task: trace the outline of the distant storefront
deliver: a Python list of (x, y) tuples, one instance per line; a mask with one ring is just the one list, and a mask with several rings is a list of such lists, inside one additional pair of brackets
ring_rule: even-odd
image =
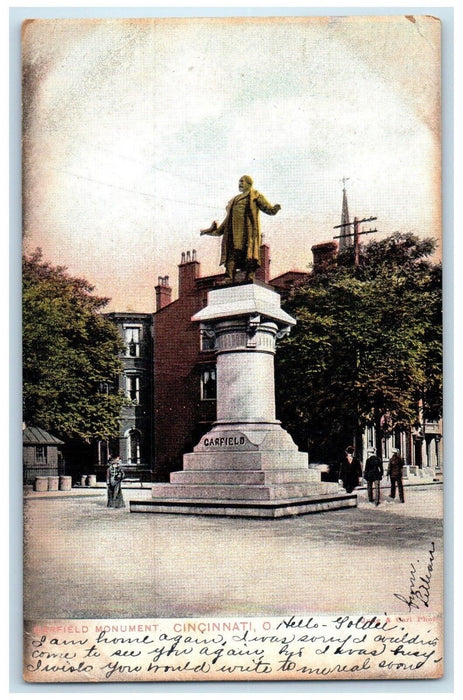
[(23, 473), (24, 483), (29, 484), (33, 484), (36, 476), (59, 476), (64, 473), (64, 462), (60, 448), (65, 443), (41, 428), (31, 426), (23, 429)]

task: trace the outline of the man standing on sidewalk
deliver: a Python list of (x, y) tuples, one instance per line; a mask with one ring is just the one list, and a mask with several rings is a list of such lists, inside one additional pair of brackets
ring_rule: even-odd
[(387, 474), (390, 478), (391, 484), (391, 490), (390, 495), (393, 500), (395, 498), (396, 486), (397, 485), (399, 493), (400, 502), (404, 503), (404, 492), (402, 479), (404, 462), (401, 457), (398, 449), (393, 449), (392, 452), (393, 453), (389, 461)]
[[(368, 500), (372, 503), (374, 499), (377, 507), (380, 502), (380, 487), (383, 471), (382, 463), (375, 453), (375, 450), (372, 448), (367, 451), (368, 457), (366, 462), (363, 476), (367, 483)], [(375, 491), (375, 500), (374, 498), (373, 491)]]
[(347, 493), (352, 493), (354, 489), (358, 487), (362, 476), (362, 466), (355, 454), (355, 448), (351, 446), (346, 448), (345, 455), (341, 463), (340, 472), (340, 480)]

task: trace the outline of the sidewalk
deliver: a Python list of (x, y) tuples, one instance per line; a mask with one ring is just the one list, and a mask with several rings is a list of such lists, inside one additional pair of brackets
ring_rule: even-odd
[(131, 484), (122, 489), (127, 507), (119, 509), (106, 508), (105, 488), (76, 488), (69, 492), (31, 493), (25, 499), (25, 566), (24, 606), (26, 619), (110, 617), (132, 618), (257, 615), (278, 615), (293, 612), (406, 612), (394, 593), (406, 594), (410, 583), (410, 564), (426, 560), (431, 544), (435, 547), (431, 609), (441, 610), (442, 544), (442, 484), (406, 487), (404, 504), (391, 500), (383, 489), (380, 507), (368, 503), (365, 489), (358, 489), (358, 508), (300, 516), (275, 521), (222, 517), (131, 513), (127, 502), (132, 498), (150, 498), (149, 488), (138, 489)]
[[(24, 487), (24, 499), (50, 498), (81, 497), (88, 497), (97, 495), (101, 495), (101, 490), (106, 490), (106, 482), (97, 482), (96, 486), (73, 486), (71, 490), (63, 491), (58, 490), (41, 492), (33, 490), (33, 486), (28, 486)], [(142, 493), (141, 498), (150, 498), (152, 483), (147, 482), (143, 482), (143, 485), (136, 481), (123, 483), (123, 491), (137, 491)], [(406, 489), (424, 486), (442, 485), (442, 478), (421, 478), (423, 479), (404, 480), (404, 488)], [(391, 488), (385, 477), (381, 485), (381, 493), (386, 495)], [(364, 482), (353, 492), (359, 496), (366, 493), (367, 488)], [(339, 486), (339, 493), (346, 493), (341, 485)], [(129, 498), (135, 498), (135, 494), (131, 493)]]
[[(40, 492), (34, 491), (32, 486), (28, 486), (24, 487), (24, 498), (27, 500), (44, 498), (48, 499), (76, 497), (88, 497), (101, 496), (103, 490), (106, 494), (106, 482), (97, 482), (96, 486), (73, 486), (71, 490), (62, 491), (58, 490)], [(151, 492), (152, 483), (144, 482), (142, 487), (139, 481), (131, 483), (124, 483), (122, 488), (124, 492), (129, 491), (135, 491), (140, 492), (142, 498), (148, 497)], [(135, 494), (131, 494), (131, 498)]]

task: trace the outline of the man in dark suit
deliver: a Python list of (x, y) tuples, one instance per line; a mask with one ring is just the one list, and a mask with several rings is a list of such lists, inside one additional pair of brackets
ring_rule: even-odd
[(362, 467), (360, 462), (356, 456), (354, 447), (350, 446), (346, 448), (345, 455), (341, 463), (340, 472), (340, 478), (347, 493), (351, 493), (359, 485), (362, 474)]
[(396, 491), (396, 485), (398, 488), (400, 503), (404, 503), (404, 492), (402, 479), (404, 462), (401, 457), (398, 449), (393, 449), (392, 452), (393, 453), (389, 461), (387, 474), (390, 478), (391, 484), (391, 490), (390, 495), (394, 500)]
[(380, 486), (383, 475), (383, 467), (380, 459), (375, 453), (375, 449), (371, 448), (367, 451), (368, 457), (365, 464), (365, 468), (363, 476), (367, 483), (367, 490), (369, 503), (375, 501), (376, 506), (378, 506), (380, 502)]

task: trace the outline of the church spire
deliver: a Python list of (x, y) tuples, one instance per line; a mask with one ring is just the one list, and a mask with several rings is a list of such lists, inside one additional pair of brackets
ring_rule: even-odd
[(353, 236), (345, 234), (352, 234), (352, 229), (351, 225), (344, 225), (350, 223), (349, 214), (345, 184), (348, 179), (344, 177), (342, 180), (343, 184), (342, 216), (341, 222), (342, 227), (342, 233), (345, 235), (339, 239), (339, 252), (341, 252), (353, 244)]

